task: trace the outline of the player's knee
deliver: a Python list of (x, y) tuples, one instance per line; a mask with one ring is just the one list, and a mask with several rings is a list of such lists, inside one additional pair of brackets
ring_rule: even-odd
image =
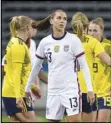
[(29, 122), (37, 122), (37, 119), (35, 118), (31, 118), (30, 117)]
[(67, 122), (81, 122), (81, 116), (80, 115), (76, 116), (74, 115), (72, 116), (68, 116), (67, 118)]
[(20, 122), (29, 122), (29, 119), (25, 117), (22, 113), (16, 113), (17, 120), (18, 118)]
[(108, 122), (109, 121), (109, 117), (101, 116), (100, 115), (97, 119), (97, 122)]
[(12, 116), (9, 118), (9, 122), (21, 122), (15, 117), (17, 116)]

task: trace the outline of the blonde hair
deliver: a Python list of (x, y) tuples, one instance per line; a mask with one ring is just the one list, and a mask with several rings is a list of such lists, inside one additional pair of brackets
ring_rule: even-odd
[(91, 21), (89, 22), (92, 23), (99, 25), (102, 31), (103, 30), (104, 32), (104, 21), (101, 17), (97, 17), (99, 18), (94, 19)]
[(10, 23), (10, 28), (11, 36), (16, 37), (18, 32), (18, 31), (22, 31), (20, 30), (25, 31), (27, 27), (27, 26), (32, 24), (32, 19), (26, 16), (15, 16), (13, 17), (12, 18), (12, 19)]
[(89, 21), (86, 15), (81, 12), (77, 12), (77, 13), (73, 15), (71, 22), (72, 28), (75, 33), (77, 33), (77, 36), (81, 39), (79, 40), (84, 41), (84, 37), (83, 33), (84, 35), (84, 30), (88, 28)]

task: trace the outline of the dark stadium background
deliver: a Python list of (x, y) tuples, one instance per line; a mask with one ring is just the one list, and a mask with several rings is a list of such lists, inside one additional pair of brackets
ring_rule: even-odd
[[(111, 40), (111, 1), (27, 1), (29, 0), (25, 1), (7, 1), (3, 0), (1, 4), (1, 15), (1, 27), (2, 46), (2, 58), (4, 54), (6, 46), (10, 38), (9, 28), (9, 24), (10, 20), (13, 16), (20, 15), (25, 15), (37, 20), (43, 19), (44, 18), (49, 15), (52, 11), (58, 9), (62, 9), (66, 12), (68, 16), (68, 20), (67, 31), (72, 32), (71, 26), (70, 21), (71, 23), (71, 18), (74, 13), (78, 11), (80, 11), (84, 13), (88, 16), (89, 20), (93, 19), (97, 17), (101, 17), (104, 19), (105, 25), (105, 37), (106, 37)], [(45, 118), (45, 110), (46, 98), (47, 86), (42, 83), (40, 84), (42, 92), (43, 95), (41, 100), (37, 101), (35, 105), (34, 106), (37, 113), (44, 116)], [(47, 29), (46, 31), (40, 32), (38, 32), (36, 37), (34, 38), (33, 38), (36, 42), (37, 46), (38, 45), (41, 39), (49, 34), (49, 32)], [(43, 69), (47, 72), (47, 67), (46, 60), (43, 65)], [(3, 105), (2, 106), (3, 118), (5, 116)]]

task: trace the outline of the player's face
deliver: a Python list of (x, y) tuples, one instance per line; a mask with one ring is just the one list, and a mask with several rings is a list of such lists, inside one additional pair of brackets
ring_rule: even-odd
[(32, 31), (32, 37), (34, 37), (36, 35), (37, 31), (38, 30), (33, 28)]
[(92, 23), (90, 23), (88, 29), (88, 34), (97, 39), (100, 41), (102, 37), (103, 33), (103, 32), (99, 25)]
[(67, 18), (66, 13), (62, 12), (56, 12), (54, 17), (55, 18), (51, 19), (51, 22), (53, 30), (54, 32), (54, 30), (61, 31), (65, 30), (67, 22)]
[(32, 38), (34, 34), (33, 33), (33, 29), (31, 25), (29, 27), (28, 25), (27, 31), (28, 33), (27, 34), (28, 38)]

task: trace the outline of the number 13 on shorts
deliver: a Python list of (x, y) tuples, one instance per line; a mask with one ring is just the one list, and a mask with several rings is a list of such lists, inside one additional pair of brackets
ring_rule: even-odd
[(78, 106), (77, 97), (72, 97), (74, 98), (69, 98), (71, 108), (76, 107)]
[(71, 115), (78, 114), (80, 113), (82, 109), (80, 108), (82, 108), (81, 104), (82, 106), (81, 102), (82, 102), (80, 97), (76, 96), (78, 97), (73, 97), (69, 98), (69, 104), (70, 108), (66, 108), (67, 113)]

